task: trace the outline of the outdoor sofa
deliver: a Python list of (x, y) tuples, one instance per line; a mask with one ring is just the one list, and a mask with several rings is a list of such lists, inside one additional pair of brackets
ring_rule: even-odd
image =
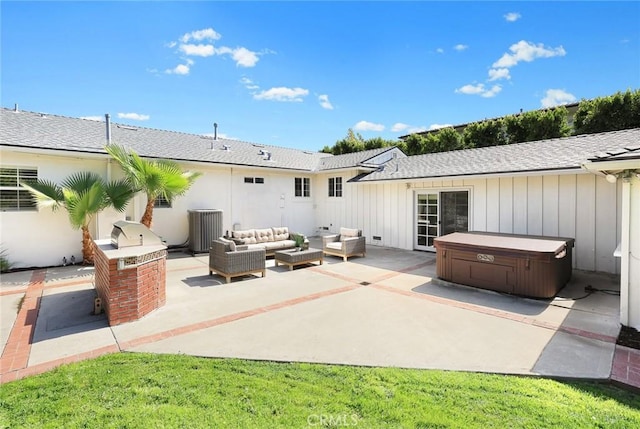
[(259, 229), (252, 229), (231, 231), (230, 237), (223, 237), (226, 239), (231, 240), (237, 245), (246, 245), (248, 250), (255, 249), (264, 249), (267, 256), (273, 256), (276, 251), (287, 249), (296, 248), (296, 243), (295, 239), (297, 235), (303, 240), (302, 248), (308, 248), (309, 242), (307, 238), (302, 234), (289, 231), (288, 227), (275, 227)]

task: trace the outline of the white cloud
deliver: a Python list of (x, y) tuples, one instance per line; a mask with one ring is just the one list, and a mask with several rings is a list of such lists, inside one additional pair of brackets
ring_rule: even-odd
[(256, 94), (252, 97), (257, 100), (268, 100), (286, 102), (302, 102), (304, 97), (308, 95), (309, 91), (305, 89), (301, 88), (274, 87), (268, 90), (262, 91)]
[(550, 89), (546, 91), (545, 97), (541, 101), (541, 106), (544, 108), (552, 107), (564, 104), (575, 102), (577, 99), (574, 95), (560, 89)]
[(467, 49), (468, 49), (468, 45), (460, 44), (458, 44), (454, 46), (454, 49), (457, 51), (463, 51)]
[(468, 95), (479, 95), (485, 98), (489, 98), (493, 97), (499, 93), (502, 89), (500, 85), (495, 85), (488, 89), (481, 83), (475, 85), (469, 84), (455, 90), (456, 93), (460, 93)]
[(517, 43), (512, 45), (509, 49), (512, 53), (506, 53), (497, 61), (492, 66), (492, 68), (507, 68), (512, 67), (522, 61), (530, 62), (538, 58), (545, 58), (566, 55), (566, 52), (562, 46), (551, 48), (546, 47), (542, 44), (535, 44), (522, 40)]
[(240, 80), (240, 81), (245, 87), (246, 88), (250, 90), (255, 90), (259, 89), (259, 86), (252, 81), (251, 79), (244, 77), (243, 76)]
[(205, 44), (181, 44), (179, 48), (180, 51), (187, 55), (196, 56), (206, 57), (214, 55), (215, 51), (213, 45)]
[(454, 126), (451, 124), (431, 124), (429, 128), (430, 132), (432, 130), (436, 130)]
[(437, 47), (436, 52), (440, 54), (444, 53), (444, 49), (440, 48), (438, 48)]
[(468, 94), (469, 95), (474, 95), (482, 93), (484, 90), (484, 84), (479, 84), (475, 85), (467, 84), (460, 88), (455, 90), (456, 93)]
[(511, 12), (506, 14), (505, 13), (504, 17), (507, 22), (514, 22), (520, 19), (521, 18), (521, 14), (516, 12)]
[(425, 127), (419, 126), (421, 127), (412, 127), (407, 130), (407, 133), (411, 134), (416, 133), (427, 131), (427, 128)]
[(258, 63), (259, 59), (257, 54), (243, 47), (233, 49), (232, 56), (237, 66), (248, 67), (253, 67)]
[[(216, 55), (222, 56), (226, 55), (230, 56), (238, 67), (253, 67), (258, 63), (260, 54), (261, 55), (275, 52), (268, 50), (258, 53), (243, 47), (232, 48), (223, 46), (217, 47), (211, 43), (207, 43), (221, 38), (221, 35), (211, 28), (194, 31), (185, 34), (178, 39), (180, 43), (173, 41), (165, 45), (170, 48), (178, 47), (178, 51), (182, 54), (188, 56), (208, 57)], [(172, 74), (180, 74), (184, 75), (189, 74), (192, 63), (182, 64), (172, 69), (165, 70), (165, 73)]]
[(199, 30), (184, 34), (180, 39), (183, 43), (187, 43), (191, 40), (201, 41), (202, 40), (217, 40), (221, 38), (221, 35), (215, 31), (211, 28), (206, 28), (208, 29)]
[(166, 74), (188, 75), (190, 72), (190, 66), (194, 64), (194, 60), (187, 59), (185, 64), (180, 64), (175, 67), (176, 68), (164, 70)]
[(500, 68), (496, 69), (490, 69), (489, 72), (489, 81), (491, 81), (503, 79), (509, 79), (511, 78), (510, 73), (508, 68)]
[(318, 100), (319, 102), (321, 107), (328, 110), (333, 110), (333, 106), (329, 100), (329, 99), (328, 95), (324, 94), (318, 96)]
[(392, 126), (391, 131), (394, 132), (403, 132), (407, 134), (411, 134), (426, 131), (427, 129), (426, 127), (422, 126), (413, 126), (408, 124), (400, 123), (396, 123)]
[(361, 121), (356, 124), (355, 123), (354, 129), (358, 131), (382, 131), (385, 129), (384, 125), (380, 124), (373, 123), (366, 121)]
[(105, 118), (102, 116), (85, 116), (83, 117), (79, 117), (82, 119), (96, 121), (104, 121)]
[(136, 113), (118, 113), (117, 116), (122, 119), (127, 119), (141, 121), (145, 121), (151, 118), (150, 117), (149, 115), (140, 114)]
[(247, 49), (243, 47), (233, 49), (228, 47), (215, 48), (215, 54), (220, 55), (230, 55), (235, 62), (236, 62), (236, 66), (249, 67), (254, 67), (259, 60), (258, 54)]
[(401, 123), (396, 123), (392, 126), (391, 131), (394, 132), (401, 132), (406, 130), (410, 128), (411, 126), (407, 124)]

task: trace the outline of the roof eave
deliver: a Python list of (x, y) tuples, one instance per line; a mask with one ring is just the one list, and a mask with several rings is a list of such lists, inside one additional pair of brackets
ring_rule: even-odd
[(556, 175), (579, 174), (588, 173), (579, 167), (573, 167), (567, 168), (520, 171), (510, 171), (500, 172), (467, 174), (440, 176), (424, 176), (412, 178), (389, 178), (369, 180), (363, 180), (356, 182), (364, 184), (371, 183), (392, 181), (402, 183), (406, 183), (418, 181), (450, 180), (454, 180), (469, 179), (467, 180), (509, 177), (519, 177), (545, 175)]
[(633, 158), (631, 159), (607, 160), (599, 161), (597, 160), (587, 161), (582, 164), (582, 168), (591, 172), (598, 171), (619, 170), (636, 169), (640, 169), (640, 158)]

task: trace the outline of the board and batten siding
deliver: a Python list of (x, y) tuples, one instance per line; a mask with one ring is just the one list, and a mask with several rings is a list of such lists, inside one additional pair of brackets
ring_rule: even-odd
[[(408, 182), (346, 183), (357, 174), (356, 170), (332, 175), (317, 175), (316, 180), (318, 192), (315, 199), (317, 232), (337, 232), (341, 226), (363, 229), (368, 244), (408, 249), (413, 249), (415, 193), (433, 190), (469, 190), (469, 230), (576, 238), (573, 265), (577, 269), (619, 274), (620, 262), (612, 255), (620, 239), (620, 184), (610, 184), (602, 177), (588, 173), (536, 175), (448, 180), (419, 180)], [(327, 188), (328, 177), (343, 176), (343, 198), (328, 197)], [(375, 235), (381, 240), (372, 240)]]

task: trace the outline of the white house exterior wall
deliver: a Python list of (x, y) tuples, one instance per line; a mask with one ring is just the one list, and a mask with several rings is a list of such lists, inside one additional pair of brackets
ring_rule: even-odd
[[(182, 164), (183, 168), (202, 172), (186, 195), (175, 200), (170, 208), (155, 208), (152, 229), (170, 245), (184, 245), (188, 237), (188, 209), (223, 209), (223, 232), (232, 229), (234, 224), (238, 224), (243, 228), (264, 228), (272, 226), (287, 226), (292, 230), (310, 235), (314, 233), (314, 221), (313, 198), (294, 198), (294, 177), (313, 177), (307, 173), (303, 174), (273, 170), (230, 167), (213, 167), (207, 164)], [(72, 255), (80, 262), (82, 253), (81, 232), (71, 228), (65, 209), (54, 211), (43, 208), (36, 211), (12, 211), (0, 212), (0, 244), (14, 267), (46, 266), (61, 265), (63, 256), (70, 260)], [(38, 168), (38, 177), (57, 183), (74, 173), (82, 171), (93, 171), (106, 179), (116, 179), (122, 177), (121, 168), (106, 156), (91, 158), (83, 157), (57, 156), (45, 154), (2, 151), (2, 166), (33, 167)], [(112, 209), (101, 212), (90, 225), (92, 236), (97, 239), (109, 238), (115, 221), (126, 219), (139, 221), (146, 205), (146, 196), (139, 194), (130, 203), (123, 214)], [(244, 177), (264, 177), (264, 184), (244, 184)]]
[[(174, 200), (171, 208), (155, 208), (152, 229), (170, 245), (184, 244), (188, 238), (189, 231), (188, 218), (188, 210), (201, 209), (218, 209), (223, 211), (223, 232), (230, 231), (237, 225), (240, 229), (265, 228), (273, 226), (288, 226), (291, 230), (311, 235), (314, 231), (312, 198), (294, 198), (294, 177), (311, 177), (307, 174), (298, 174), (273, 170), (232, 167), (218, 167), (195, 163), (181, 165), (185, 169), (197, 171), (204, 173), (194, 183), (187, 194)], [(132, 220), (139, 221), (147, 199), (143, 196), (138, 196), (128, 212)], [(264, 184), (248, 183), (244, 182), (245, 177), (264, 178)]]
[[(47, 208), (31, 211), (10, 211), (0, 212), (0, 243), (8, 259), (16, 267), (44, 266), (61, 265), (63, 256), (70, 260), (73, 255), (79, 263), (82, 259), (82, 235), (80, 230), (74, 230), (70, 225), (67, 213), (64, 209), (55, 211)], [(105, 160), (70, 157), (62, 157), (29, 153), (19, 153), (2, 151), (2, 166), (23, 167), (34, 167), (38, 169), (38, 177), (58, 183), (74, 173), (82, 171), (90, 171), (106, 177), (107, 167)], [(91, 223), (90, 228), (94, 234), (98, 225)]]
[[(620, 184), (611, 184), (602, 177), (587, 173), (504, 177), (480, 179), (437, 180), (420, 180), (405, 182), (345, 183), (358, 173), (354, 170), (333, 174), (325, 174), (317, 176), (320, 192), (316, 200), (316, 219), (318, 227), (329, 227), (330, 232), (337, 232), (340, 226), (362, 228), (369, 245), (379, 245), (413, 250), (414, 222), (414, 196), (416, 192), (430, 190), (469, 190), (469, 230), (538, 235), (571, 237), (576, 239), (574, 253), (574, 268), (619, 274), (620, 264), (612, 255), (620, 239)], [(343, 198), (327, 197), (328, 177), (343, 176)], [(378, 236), (382, 240), (373, 240), (373, 236)]]

